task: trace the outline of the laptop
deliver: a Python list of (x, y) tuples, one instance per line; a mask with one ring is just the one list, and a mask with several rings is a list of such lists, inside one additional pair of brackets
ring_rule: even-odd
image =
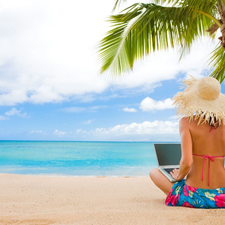
[(154, 147), (158, 164), (158, 169), (172, 182), (176, 182), (176, 180), (171, 176), (170, 172), (174, 169), (179, 169), (179, 164), (181, 157), (181, 144), (172, 143), (170, 144), (161, 143), (159, 144), (154, 144)]

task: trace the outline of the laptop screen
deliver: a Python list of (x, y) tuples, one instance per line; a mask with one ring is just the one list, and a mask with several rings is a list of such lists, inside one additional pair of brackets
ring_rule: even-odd
[(156, 156), (158, 161), (158, 165), (161, 166), (175, 165), (179, 165), (179, 164), (181, 157), (181, 144), (154, 144), (155, 152), (156, 152)]

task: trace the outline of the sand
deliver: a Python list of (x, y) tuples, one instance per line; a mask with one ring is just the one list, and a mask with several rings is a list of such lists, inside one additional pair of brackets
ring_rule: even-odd
[(157, 189), (148, 177), (131, 177), (127, 178), (119, 177), (51, 177), (22, 175), (0, 174), (0, 225), (5, 224), (21, 224), (32, 225), (63, 224), (68, 225), (85, 224), (102, 225), (115, 224), (119, 225), (122, 224), (128, 225), (137, 224), (141, 225), (158, 224), (180, 224), (201, 224), (206, 225), (221, 224), (225, 224), (225, 210), (221, 209), (195, 209), (176, 207), (169, 207), (164, 205), (165, 195), (161, 191)]

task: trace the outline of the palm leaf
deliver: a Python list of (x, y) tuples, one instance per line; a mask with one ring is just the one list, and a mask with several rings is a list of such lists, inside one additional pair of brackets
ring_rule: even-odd
[[(195, 39), (204, 35), (208, 35), (205, 31), (209, 26), (213, 24), (213, 21), (200, 13), (196, 13), (196, 10), (203, 9), (208, 13), (213, 14), (215, 6), (213, 0), (211, 4), (206, 4), (203, 6), (199, 4), (199, 8), (194, 11), (189, 8), (189, 6), (181, 7), (165, 7), (154, 4), (135, 4), (125, 9), (120, 14), (109, 17), (112, 25), (112, 29), (107, 34), (105, 38), (101, 40), (100, 45), (99, 53), (102, 64), (101, 73), (109, 69), (115, 74), (118, 74), (132, 70), (134, 61), (138, 59), (142, 59), (151, 52), (158, 50), (167, 49), (170, 47), (181, 47), (185, 46), (189, 48)], [(207, 5), (207, 11), (205, 8)]]
[[(119, 7), (122, 2), (127, 2), (127, 0), (115, 0), (114, 6), (113, 9), (114, 10)], [(151, 2), (158, 4), (162, 4), (168, 1), (166, 0), (152, 0)], [(176, 1), (178, 0), (174, 0), (172, 1)], [(169, 0), (171, 1), (173, 0)]]
[(213, 69), (214, 69), (212, 73), (209, 75), (215, 78), (221, 83), (222, 83), (225, 78), (225, 54), (224, 50), (222, 46), (219, 46), (211, 53), (212, 55), (210, 59), (210, 64), (212, 64)]
[(114, 10), (119, 7), (122, 1), (126, 2), (128, 0), (116, 0), (114, 6), (113, 10)]

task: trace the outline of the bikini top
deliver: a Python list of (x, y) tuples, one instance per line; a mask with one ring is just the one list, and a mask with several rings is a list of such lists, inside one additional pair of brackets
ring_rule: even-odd
[[(204, 158), (202, 170), (202, 182), (204, 178), (204, 168), (206, 159), (208, 158), (208, 166), (209, 164), (208, 173), (208, 186), (210, 186), (210, 162), (215, 160), (213, 159), (216, 158), (224, 158), (224, 156), (216, 156), (202, 155), (192, 154), (195, 156), (202, 157)], [(213, 129), (213, 126), (210, 131), (210, 133)]]
[(216, 156), (202, 155), (192, 154), (195, 156), (202, 157), (204, 158), (202, 170), (202, 182), (204, 178), (204, 168), (206, 159), (208, 158), (208, 166), (209, 164), (208, 173), (208, 186), (210, 186), (210, 162), (215, 160), (213, 159), (216, 158), (224, 158), (224, 156)]

